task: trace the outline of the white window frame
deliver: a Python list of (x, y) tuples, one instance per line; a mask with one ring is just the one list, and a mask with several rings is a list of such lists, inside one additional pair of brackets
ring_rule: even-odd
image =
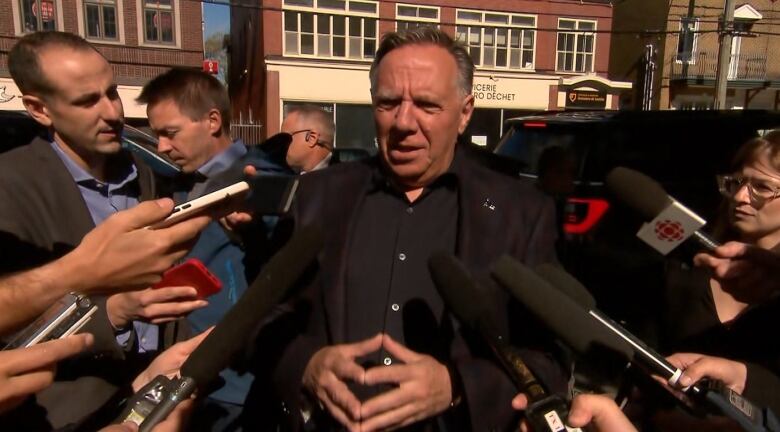
[[(21, 20), (22, 13), (20, 4), (20, 0), (11, 0), (12, 12), (12, 16), (14, 24), (14, 31), (16, 36), (22, 36), (29, 33), (23, 30)], [(57, 31), (64, 31), (64, 20), (62, 0), (53, 0), (55, 5), (55, 10), (56, 18), (55, 27)]]
[[(588, 19), (568, 18), (558, 17), (558, 29), (556, 35), (556, 72), (563, 73), (577, 74), (594, 72), (595, 68), (597, 47), (597, 39), (598, 21)], [(592, 51), (590, 54), (592, 58), (590, 70), (584, 70), (580, 71), (576, 70), (576, 60), (578, 54), (586, 55), (589, 53), (581, 53), (577, 51), (578, 39), (584, 36), (593, 36)], [(563, 69), (558, 60), (562, 52), (568, 53), (571, 51), (562, 51), (558, 50), (558, 42), (560, 35), (574, 35), (573, 51), (570, 52), (574, 56), (573, 61), (573, 66), (574, 70), (567, 70)], [(575, 24), (575, 30), (561, 29), (561, 21), (573, 21)], [(580, 23), (589, 23), (593, 24), (593, 30), (579, 30)]]
[(141, 46), (172, 49), (173, 48), (181, 49), (182, 44), (181, 25), (181, 0), (171, 0), (172, 4), (174, 24), (174, 43), (163, 43), (146, 41), (145, 36), (144, 0), (136, 0), (137, 35), (140, 47)]
[[(700, 20), (698, 17), (693, 17), (694, 21), (693, 35), (693, 39), (691, 51), (691, 58), (686, 62), (691, 65), (696, 64), (697, 51), (698, 43)], [(679, 58), (679, 48), (680, 38), (682, 37), (683, 25), (683, 20), (688, 17), (681, 17), (678, 23), (679, 24), (679, 28), (677, 36), (677, 43), (675, 46), (675, 51), (674, 58), (676, 63), (681, 64), (685, 62)]]
[[(480, 69), (511, 70), (535, 71), (535, 61), (538, 36), (538, 16), (530, 14), (507, 13), (481, 10), (461, 9), (456, 9), (456, 39), (458, 36), (458, 27), (467, 27), (467, 35), (471, 35), (471, 28), (475, 27), (479, 29), (480, 37), (480, 57), (479, 62), (474, 65)], [(494, 51), (493, 65), (485, 65), (485, 28), (492, 30), (497, 29), (507, 29), (507, 49), (506, 66), (495, 65), (496, 56)], [(516, 31), (520, 32), (519, 38), (519, 52), (521, 65), (518, 67), (511, 66), (511, 31)], [(532, 32), (533, 38), (532, 57), (531, 65), (528, 67), (522, 64), (524, 51), (523, 44), (526, 30)], [(506, 16), (508, 24), (502, 25), (502, 24), (486, 22), (485, 14)], [(512, 24), (512, 17), (527, 19), (533, 19), (534, 24), (531, 26)], [(478, 20), (466, 19), (460, 18), (460, 12), (478, 14), (482, 17)], [(467, 40), (461, 40), (466, 46), (470, 54), (471, 48), (467, 36)], [(493, 50), (498, 50), (496, 36), (492, 45)]]
[[(379, 43), (379, 2), (370, 0), (345, 0), (345, 9), (339, 9), (318, 6), (319, 0), (312, 0), (313, 6), (287, 5), (283, 1), (282, 22), (282, 52), (284, 57), (348, 60), (366, 62), (373, 61), (374, 56), (366, 57), (364, 52), (366, 40), (374, 40), (375, 53)], [(302, 13), (312, 14), (313, 54), (301, 54), (301, 19)], [(342, 35), (334, 35), (333, 16), (344, 16), (345, 56), (333, 56), (334, 38)], [(296, 27), (296, 52), (288, 53), (287, 47), (286, 12), (298, 12)], [(350, 36), (350, 23), (352, 19), (361, 19), (360, 49), (361, 57), (350, 57), (352, 39), (359, 36)], [(323, 15), (329, 16), (329, 33), (321, 35), (318, 31), (318, 17)], [(353, 3), (374, 5), (375, 13), (351, 10)], [(321, 36), (328, 37), (329, 49), (329, 54), (320, 54), (319, 40)], [(374, 19), (374, 35), (366, 35), (366, 19)]]
[(87, 40), (93, 42), (104, 44), (125, 45), (124, 20), (124, 0), (114, 0), (116, 9), (117, 29), (117, 39), (94, 38), (87, 36), (86, 25), (86, 12), (85, 3), (103, 3), (99, 0), (76, 0), (78, 10), (77, 21), (79, 34)]
[[(441, 12), (441, 8), (437, 6), (430, 6), (414, 4), (397, 3), (395, 11), (396, 22), (395, 23), (396, 31), (399, 31), (399, 24), (404, 23), (412, 23), (420, 25), (430, 25), (438, 28), (440, 22)], [(417, 9), (417, 17), (412, 17), (399, 15), (399, 9), (402, 7), (413, 8)], [(419, 14), (420, 9), (436, 10), (436, 18), (432, 18), (420, 17)]]

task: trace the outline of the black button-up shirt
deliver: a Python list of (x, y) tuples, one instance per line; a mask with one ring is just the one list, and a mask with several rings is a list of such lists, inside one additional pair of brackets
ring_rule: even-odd
[[(359, 210), (348, 253), (349, 266), (346, 273), (347, 309), (347, 342), (356, 342), (369, 338), (380, 332), (384, 332), (414, 351), (440, 357), (436, 351), (443, 345), (439, 326), (444, 314), (444, 304), (436, 289), (428, 269), (427, 261), (431, 254), (438, 251), (455, 253), (458, 221), (458, 195), (456, 174), (450, 171), (441, 176), (433, 183), (412, 203), (377, 170), (372, 177), (372, 184)], [(367, 365), (392, 364), (397, 360), (381, 349), (377, 354), (365, 359)], [(359, 392), (362, 399), (376, 392)]]

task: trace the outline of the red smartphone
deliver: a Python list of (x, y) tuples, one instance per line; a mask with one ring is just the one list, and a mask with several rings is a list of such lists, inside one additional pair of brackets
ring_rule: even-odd
[(196, 289), (200, 298), (204, 298), (217, 293), (221, 290), (222, 284), (220, 280), (210, 272), (204, 264), (199, 260), (195, 258), (190, 258), (183, 263), (171, 268), (164, 273), (162, 280), (152, 286), (152, 288), (160, 288), (174, 286), (191, 286)]

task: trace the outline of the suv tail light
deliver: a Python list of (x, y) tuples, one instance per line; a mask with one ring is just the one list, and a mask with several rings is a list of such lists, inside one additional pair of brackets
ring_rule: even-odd
[(568, 234), (582, 234), (586, 233), (594, 227), (609, 208), (609, 204), (605, 199), (587, 198), (568, 198), (565, 210), (564, 232)]

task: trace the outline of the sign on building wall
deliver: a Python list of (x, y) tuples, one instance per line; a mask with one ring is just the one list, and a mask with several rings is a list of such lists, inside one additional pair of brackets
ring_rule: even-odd
[(566, 92), (566, 108), (577, 108), (598, 109), (602, 109), (606, 108), (607, 96), (607, 91), (570, 90)]
[(219, 62), (216, 60), (210, 60), (208, 59), (203, 61), (203, 71), (210, 74), (215, 75), (219, 74)]
[(473, 95), (477, 101), (485, 100), (502, 101), (515, 101), (517, 96), (513, 89), (507, 89), (499, 88), (498, 84), (491, 84), (475, 83), (473, 86)]
[(515, 77), (491, 75), (487, 76), (475, 75), (472, 90), (476, 108), (526, 109), (548, 109), (550, 86), (557, 83), (557, 78), (549, 79), (530, 78), (526, 76), (519, 76)]

